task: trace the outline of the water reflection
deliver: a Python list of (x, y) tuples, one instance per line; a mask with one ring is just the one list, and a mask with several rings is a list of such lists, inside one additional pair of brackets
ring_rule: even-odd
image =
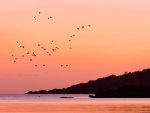
[(19, 112), (19, 113), (23, 112), (24, 113), (59, 113), (150, 113), (150, 104), (148, 103), (0, 103), (0, 113), (8, 112), (11, 113)]
[[(51, 94), (41, 95), (26, 95), (22, 94), (18, 95), (4, 95), (0, 94), (0, 113), (8, 113), (6, 112), (13, 113), (60, 113), (150, 113), (150, 98), (102, 98), (92, 99), (87, 96), (89, 95), (82, 95), (84, 94), (76, 95), (78, 94), (65, 95), (59, 94), (55, 95)], [(75, 97), (73, 98), (58, 98), (63, 96), (66, 96)]]

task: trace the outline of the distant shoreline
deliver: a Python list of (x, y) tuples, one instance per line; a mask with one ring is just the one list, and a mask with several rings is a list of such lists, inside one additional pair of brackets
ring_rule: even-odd
[[(118, 89), (124, 86), (128, 86), (128, 85), (137, 87), (142, 86), (149, 89), (146, 90), (149, 90), (150, 82), (150, 69), (148, 68), (149, 69), (144, 69), (141, 71), (130, 72), (126, 72), (122, 75), (119, 75), (117, 76), (113, 74), (109, 76), (101, 78), (99, 78), (96, 80), (92, 80), (86, 83), (82, 83), (70, 86), (70, 87), (60, 89), (44, 90), (34, 91), (30, 91), (24, 94), (97, 94), (101, 89), (101, 93), (106, 93), (108, 95), (106, 96), (100, 96), (104, 98), (108, 97), (113, 98), (127, 98), (125, 97), (134, 98), (144, 98), (148, 97), (149, 98), (150, 96), (148, 95), (147, 94), (146, 96), (144, 91), (144, 95), (147, 97), (139, 96), (142, 94), (138, 93), (137, 93), (132, 96), (117, 96), (117, 94), (114, 96), (108, 96), (109, 93), (119, 93), (115, 91), (119, 90)], [(93, 98), (97, 96), (91, 96)], [(130, 87), (127, 88), (130, 90)]]

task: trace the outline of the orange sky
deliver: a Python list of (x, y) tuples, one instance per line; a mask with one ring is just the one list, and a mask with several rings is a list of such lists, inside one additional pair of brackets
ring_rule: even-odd
[[(55, 88), (60, 88), (67, 87), (73, 84), (84, 82), (113, 74), (119, 75), (125, 72), (140, 70), (150, 67), (150, 43), (150, 1), (148, 0), (141, 1), (141, 0), (93, 0), (65, 0), (60, 1), (56, 0), (33, 0), (8, 0), (6, 1), (0, 1), (0, 54), (0, 93), (24, 93), (30, 90), (38, 90), (43, 89), (47, 90)], [(27, 51), (31, 52), (35, 52), (38, 56), (26, 55)], [(46, 52), (36, 45), (39, 43), (46, 48)], [(56, 47), (60, 48), (54, 53), (51, 49)], [(78, 30), (75, 28), (84, 26), (86, 28)], [(60, 67), (61, 64), (65, 65), (68, 64), (68, 67)], [(19, 48), (20, 45), (25, 45), (24, 49)], [(53, 55), (48, 57), (47, 51)], [(18, 58), (16, 63), (13, 62), (15, 58)], [(51, 15), (53, 19), (46, 19)], [(76, 35), (72, 39), (70, 35)], [(28, 59), (33, 58), (32, 62)], [(42, 14), (38, 14), (39, 10)], [(91, 27), (87, 27), (90, 23)], [(55, 40), (52, 44), (51, 40)], [(19, 40), (19, 44), (15, 43)], [(73, 47), (70, 51), (69, 47)], [(14, 57), (10, 57), (13, 53)], [(25, 58), (21, 56), (25, 54)], [(34, 67), (35, 63), (38, 67)], [(45, 67), (41, 66), (45, 63)], [(71, 39), (71, 42), (67, 41)]]

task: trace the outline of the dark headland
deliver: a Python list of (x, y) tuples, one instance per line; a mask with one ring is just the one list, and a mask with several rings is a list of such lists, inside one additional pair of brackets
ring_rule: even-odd
[(126, 85), (122, 86), (123, 87), (116, 89), (118, 90), (110, 90), (104, 91), (100, 90), (93, 96), (94, 95), (89, 95), (89, 97), (94, 98), (150, 98), (150, 86), (145, 86), (139, 85), (141, 86), (129, 85)]
[(116, 76), (117, 75), (111, 75), (106, 77), (100, 78), (99, 78), (96, 80), (92, 80), (86, 83), (82, 83), (74, 85), (71, 86), (66, 88), (60, 89), (45, 90), (35, 91), (30, 91), (25, 94), (95, 94), (94, 96), (90, 95), (90, 97), (94, 97), (98, 98), (98, 97), (102, 98), (107, 97), (114, 97), (112, 98), (119, 97), (133, 97), (131, 98), (136, 97), (150, 97), (150, 69), (145, 69), (141, 71), (129, 72), (125, 72), (124, 74)]

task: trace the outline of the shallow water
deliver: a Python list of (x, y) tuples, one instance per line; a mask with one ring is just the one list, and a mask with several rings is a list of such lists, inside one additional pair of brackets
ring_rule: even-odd
[[(134, 99), (130, 98), (123, 98), (117, 99), (113, 98), (109, 99), (104, 98), (100, 99), (93, 99), (88, 97), (88, 95), (67, 95), (69, 94), (63, 95), (54, 95), (50, 94), (44, 95), (39, 95), (35, 94), (37, 95), (0, 95), (0, 113), (46, 113), (102, 113), (100, 112), (105, 113), (150, 113), (150, 99), (148, 98), (143, 99), (135, 98)], [(71, 96), (75, 98), (58, 98), (62, 96)]]

